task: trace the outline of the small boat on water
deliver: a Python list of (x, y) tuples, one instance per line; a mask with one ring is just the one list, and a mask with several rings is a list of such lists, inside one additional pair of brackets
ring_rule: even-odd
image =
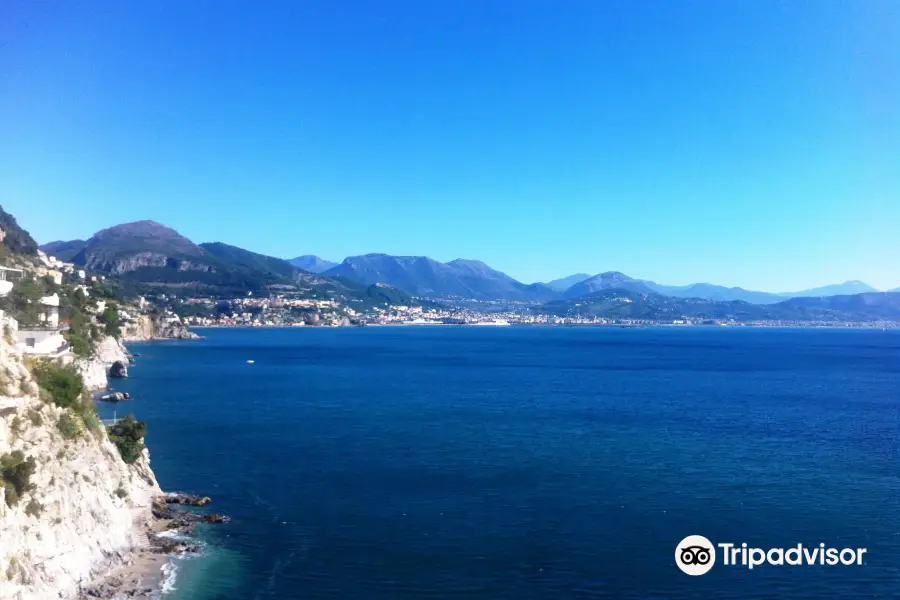
[(110, 392), (97, 396), (97, 400), (108, 402), (118, 402), (130, 399), (130, 394), (126, 392)]
[(247, 360), (246, 362), (249, 364), (252, 364), (256, 361), (252, 360)]

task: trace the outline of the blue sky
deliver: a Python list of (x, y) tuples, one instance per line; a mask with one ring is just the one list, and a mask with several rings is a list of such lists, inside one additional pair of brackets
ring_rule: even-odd
[(673, 285), (702, 281), (778, 292), (857, 278), (883, 289), (900, 286), (900, 16), (900, 3), (835, 1), (636, 2), (631, 0), (386, 2), (5, 2), (0, 20), (0, 202), (40, 241), (85, 237), (106, 226), (147, 217), (172, 226), (195, 241), (222, 241), (284, 258), (310, 252), (333, 260), (367, 252), (477, 258), (526, 282), (611, 269)]

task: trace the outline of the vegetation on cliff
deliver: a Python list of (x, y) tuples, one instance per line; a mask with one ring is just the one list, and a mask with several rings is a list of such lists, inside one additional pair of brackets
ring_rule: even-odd
[(132, 464), (142, 455), (144, 448), (144, 444), (143, 440), (146, 435), (146, 423), (142, 421), (137, 421), (132, 414), (108, 428), (109, 438), (117, 447), (122, 458), (126, 464)]
[(94, 403), (86, 389), (81, 375), (75, 366), (62, 364), (58, 361), (36, 361), (31, 364), (31, 369), (40, 390), (40, 396), (45, 401), (68, 410), (57, 420), (57, 427), (61, 434), (68, 439), (76, 438), (81, 430), (80, 422), (91, 432), (96, 433), (100, 431), (100, 423)]
[(17, 504), (21, 496), (32, 488), (30, 480), (36, 469), (36, 463), (33, 457), (26, 457), (22, 452), (18, 450), (0, 457), (0, 485), (5, 491), (5, 498), (7, 505), (11, 507)]
[(118, 338), (120, 335), (120, 317), (117, 305), (113, 302), (109, 302), (100, 316), (99, 320), (103, 327), (106, 335)]
[(95, 342), (98, 336), (91, 317), (87, 311), (87, 299), (80, 291), (76, 290), (61, 297), (61, 311), (69, 319), (69, 329), (63, 334), (71, 348), (72, 352), (81, 357), (90, 357), (93, 353)]
[(0, 228), (5, 232), (0, 249), (0, 255), (5, 254), (6, 251), (24, 255), (32, 256), (37, 255), (38, 245), (29, 233), (20, 226), (12, 215), (8, 213), (0, 205)]
[(50, 277), (35, 277), (27, 275), (16, 282), (6, 297), (0, 298), (0, 308), (16, 319), (21, 326), (35, 326), (40, 324), (41, 307), (40, 298), (61, 292), (60, 286), (56, 285)]

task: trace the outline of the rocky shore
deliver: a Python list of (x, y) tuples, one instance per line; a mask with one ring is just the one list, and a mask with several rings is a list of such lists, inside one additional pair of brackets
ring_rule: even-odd
[[(141, 542), (123, 556), (118, 566), (79, 590), (76, 598), (80, 600), (124, 598), (149, 599), (158, 597), (166, 575), (165, 568), (173, 557), (198, 553), (203, 549), (200, 545), (187, 541), (197, 523), (223, 524), (230, 520), (225, 516), (175, 508), (180, 505), (196, 508), (204, 507), (211, 502), (210, 497), (179, 493), (167, 493), (154, 497), (150, 506), (151, 519), (135, 537)], [(107, 386), (107, 377), (127, 377), (127, 365), (133, 364), (133, 356), (121, 342), (104, 340), (99, 354), (88, 368), (93, 370), (92, 387)], [(161, 328), (154, 322), (144, 320), (141, 330), (131, 330), (130, 341), (146, 341), (162, 339), (197, 339), (201, 337), (176, 324)], [(95, 363), (102, 365), (103, 377), (101, 382), (98, 368)]]
[(201, 339), (199, 335), (190, 331), (181, 319), (175, 315), (139, 315), (123, 327), (122, 334), (122, 339), (126, 342), (169, 340)]
[[(93, 414), (77, 404), (56, 402), (70, 389), (60, 385), (52, 388), (54, 396), (40, 387), (26, 362), (11, 341), (0, 335), (0, 458), (3, 462), (0, 483), (0, 600), (47, 600), (65, 598), (151, 597), (158, 593), (166, 574), (164, 568), (173, 556), (200, 551), (199, 546), (186, 540), (197, 523), (227, 523), (226, 516), (209, 514), (201, 508), (210, 502), (208, 497), (163, 493), (151, 469), (148, 449), (126, 462), (117, 446)], [(119, 339), (107, 337), (99, 340), (92, 359), (70, 358), (61, 362), (75, 364), (86, 388), (105, 389), (110, 366), (120, 360), (123, 366), (130, 364), (131, 355)], [(0, 313), (0, 325), (10, 318)]]
[(223, 524), (230, 520), (227, 516), (216, 514), (206, 514), (195, 511), (172, 508), (178, 505), (202, 508), (211, 502), (210, 497), (176, 493), (159, 496), (153, 499), (151, 512), (153, 517), (140, 538), (147, 543), (135, 548), (124, 557), (120, 565), (104, 576), (82, 588), (77, 596), (78, 600), (101, 600), (125, 597), (148, 600), (158, 595), (163, 582), (165, 567), (173, 557), (200, 553), (202, 549), (200, 545), (187, 541), (197, 523)]

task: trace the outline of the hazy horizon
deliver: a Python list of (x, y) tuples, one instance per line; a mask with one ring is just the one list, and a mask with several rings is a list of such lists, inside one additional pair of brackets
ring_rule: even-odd
[(900, 8), (893, 2), (689, 4), (656, 2), (549, 4), (539, 2), (426, 4), (393, 0), (377, 4), (269, 3), (262, 7), (232, 3), (16, 3), (6, 6), (0, 28), (0, 201), (39, 241), (84, 238), (107, 226), (150, 217), (197, 241), (221, 241), (274, 257), (314, 254), (333, 261), (369, 252), (429, 256), (443, 262), (462, 256), (479, 260), (525, 283), (613, 270), (672, 286), (702, 282), (761, 291), (795, 291), (857, 279), (883, 290), (899, 287), (900, 213), (900, 49), (892, 37), (900, 27)]

